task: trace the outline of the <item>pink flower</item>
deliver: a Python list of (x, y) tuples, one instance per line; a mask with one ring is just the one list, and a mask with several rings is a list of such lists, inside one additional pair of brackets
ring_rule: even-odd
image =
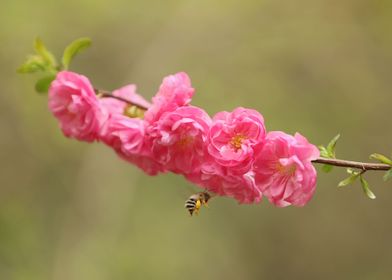
[(186, 73), (182, 72), (172, 75), (171, 75), (164, 78), (162, 83), (157, 94), (153, 98), (152, 106), (146, 111), (145, 116), (145, 120), (151, 123), (155, 122), (160, 118), (163, 113), (173, 111), (179, 107), (187, 105), (190, 103), (194, 90), (191, 86), (190, 79)]
[(83, 141), (91, 142), (97, 139), (100, 128), (107, 117), (106, 111), (102, 109), (89, 80), (84, 76), (71, 72), (63, 71), (58, 73), (56, 79), (53, 81), (49, 90), (49, 109), (60, 122), (60, 126), (65, 136)]
[(163, 166), (154, 160), (151, 156), (143, 155), (134, 155), (126, 156), (119, 154), (120, 157), (125, 160), (133, 164), (134, 164), (141, 169), (146, 173), (151, 176), (154, 176), (161, 172), (165, 172), (167, 171), (164, 166)]
[[(136, 85), (131, 84), (118, 89), (113, 91), (112, 94), (117, 97), (121, 97), (130, 102), (136, 104), (141, 105), (148, 108), (152, 105), (136, 92)], [(106, 97), (100, 99), (100, 103), (108, 110), (111, 115), (116, 114), (124, 114), (125, 110), (129, 104), (120, 100), (114, 98)]]
[(163, 114), (161, 118), (155, 123), (150, 135), (152, 151), (155, 159), (169, 170), (176, 173), (187, 174), (197, 171), (205, 158), (206, 151), (205, 149), (208, 131), (211, 123), (211, 119), (206, 112), (199, 108), (191, 106), (177, 108), (175, 111)]
[[(146, 143), (146, 133), (147, 123), (143, 119), (137, 118), (131, 118), (125, 115), (128, 105), (130, 104), (114, 98), (106, 97), (101, 99), (100, 100), (101, 104), (109, 113), (109, 117), (102, 127), (100, 134), (100, 138), (104, 143), (113, 148), (120, 157), (121, 158), (137, 166), (150, 175), (155, 175), (161, 172), (165, 171), (162, 165), (158, 164), (152, 157), (151, 150)], [(128, 85), (112, 92), (113, 96), (121, 97), (131, 102), (148, 108), (151, 104), (148, 102), (141, 96), (136, 93), (136, 85)]]
[(118, 114), (114, 114), (108, 119), (101, 132), (101, 141), (114, 149), (121, 158), (138, 166), (150, 175), (154, 175), (164, 171), (164, 167), (156, 162), (152, 157), (151, 150), (147, 145), (145, 132), (147, 123), (143, 120), (138, 118), (130, 118), (126, 116)]
[(269, 132), (266, 137), (265, 142), (262, 148), (259, 152), (254, 163), (255, 180), (257, 185), (265, 196), (274, 204), (281, 207), (292, 205), (299, 206), (303, 206), (312, 198), (315, 188), (317, 176), (316, 171), (311, 162), (319, 156), (319, 150), (313, 145), (308, 142), (307, 139), (298, 133), (293, 136), (278, 131), (276, 132)]
[(211, 156), (215, 158), (216, 162), (225, 167), (233, 174), (244, 174), (250, 171), (253, 160), (254, 154), (260, 145), (264, 141), (265, 133), (264, 119), (257, 111), (240, 107), (231, 112), (221, 112), (215, 115), (213, 119), (213, 123), (210, 129), (209, 136), (208, 150)]
[(115, 115), (110, 117), (102, 130), (100, 139), (106, 144), (116, 150), (119, 154), (123, 154), (124, 156), (135, 155), (141, 155), (144, 143), (145, 129), (145, 121), (141, 119), (137, 118), (131, 118), (121, 115)]
[(223, 167), (212, 161), (202, 164), (200, 171), (186, 176), (187, 179), (211, 192), (221, 196), (225, 196), (234, 198), (240, 203), (248, 204), (261, 202), (262, 192), (256, 187), (253, 172), (251, 171), (243, 175), (232, 175), (227, 173)]

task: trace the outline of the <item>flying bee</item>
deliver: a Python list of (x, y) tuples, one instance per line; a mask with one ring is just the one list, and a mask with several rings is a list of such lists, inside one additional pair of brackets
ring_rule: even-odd
[(207, 203), (211, 196), (209, 193), (205, 192), (200, 192), (190, 196), (186, 201), (184, 206), (189, 212), (192, 217), (193, 213), (194, 213), (197, 215), (200, 209), (203, 205), (207, 206)]

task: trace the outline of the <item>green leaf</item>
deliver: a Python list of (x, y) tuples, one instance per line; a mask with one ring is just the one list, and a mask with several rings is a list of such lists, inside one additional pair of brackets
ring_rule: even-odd
[(327, 150), (324, 146), (320, 145), (321, 146), (318, 146), (320, 152), (320, 156), (322, 157), (329, 158), (329, 154)]
[(370, 189), (369, 183), (362, 177), (364, 176), (360, 176), (360, 180), (362, 187), (363, 190), (366, 196), (371, 199), (375, 199), (376, 197), (372, 191)]
[(41, 56), (46, 63), (54, 69), (56, 68), (56, 64), (57, 64), (56, 60), (53, 54), (49, 51), (48, 51), (43, 42), (38, 36), (34, 42), (34, 48), (37, 54)]
[(392, 160), (381, 154), (375, 153), (369, 156), (371, 157), (369, 158), (377, 160), (382, 163), (387, 164), (392, 166)]
[(344, 181), (339, 182), (338, 187), (344, 187), (349, 185), (353, 183), (358, 178), (359, 174), (355, 173), (354, 174), (343, 180)]
[(390, 171), (387, 171), (383, 177), (384, 181), (386, 181), (392, 178), (392, 169), (388, 170)]
[(325, 171), (323, 172), (328, 173), (332, 171), (333, 170), (333, 166), (332, 165), (328, 165), (326, 164), (322, 166), (322, 171)]
[(68, 69), (69, 65), (76, 54), (77, 54), (87, 48), (91, 45), (91, 39), (87, 38), (79, 38), (68, 45), (64, 51), (62, 59), (62, 64), (64, 69)]
[(350, 168), (347, 168), (346, 171), (348, 174), (355, 175), (359, 175), (360, 171)]
[(49, 89), (51, 82), (55, 79), (55, 75), (48, 75), (50, 76), (46, 76), (40, 79), (36, 82), (35, 87), (36, 91), (40, 93), (47, 93)]
[(337, 135), (331, 140), (327, 146), (327, 148), (326, 148), (328, 152), (328, 154), (334, 158), (335, 158), (335, 151), (337, 142), (340, 137), (340, 134)]
[(28, 57), (25, 63), (20, 66), (17, 70), (18, 73), (34, 73), (47, 70), (46, 69), (45, 63), (40, 55), (33, 55)]
[(330, 158), (336, 158), (335, 153), (336, 146), (337, 142), (340, 137), (340, 134), (338, 134), (328, 143), (327, 147), (321, 146), (323, 145), (318, 146), (318, 147), (320, 151), (320, 155), (321, 157)]

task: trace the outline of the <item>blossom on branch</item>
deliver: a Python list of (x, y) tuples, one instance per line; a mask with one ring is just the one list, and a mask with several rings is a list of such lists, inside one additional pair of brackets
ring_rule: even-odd
[(160, 119), (160, 118), (163, 113), (173, 111), (179, 107), (187, 105), (190, 103), (195, 89), (192, 88), (190, 79), (186, 73), (181, 72), (176, 74), (168, 76), (164, 78), (160, 87), (157, 93), (152, 100), (152, 106), (146, 111), (145, 116), (145, 120), (152, 123)]
[(170, 171), (182, 174), (188, 174), (197, 172), (206, 157), (207, 152), (206, 147), (207, 137), (211, 121), (210, 117), (205, 111), (200, 108), (192, 106), (184, 106), (176, 109), (175, 111), (164, 113), (160, 119), (150, 127), (149, 136), (149, 141), (151, 141), (151, 148), (155, 159)]
[[(117, 154), (123, 159), (137, 166), (150, 175), (155, 175), (160, 172), (164, 172), (165, 168), (152, 157), (151, 149), (147, 146), (146, 137), (146, 131), (148, 123), (144, 120), (140, 118), (131, 118), (127, 116), (126, 110), (129, 105), (125, 102), (114, 98), (101, 98), (101, 104), (107, 111), (109, 115), (108, 119), (102, 127), (100, 134), (100, 140), (110, 147), (114, 149)], [(136, 85), (129, 85), (113, 91), (113, 96), (120, 97), (132, 103), (142, 104), (142, 105), (147, 107), (151, 105), (148, 101), (146, 101), (143, 97), (136, 93)]]
[(90, 82), (87, 77), (71, 72), (63, 71), (58, 73), (57, 77), (51, 84), (49, 91), (49, 108), (55, 117), (59, 120), (60, 126), (65, 136), (83, 141), (91, 142), (97, 140), (102, 125), (107, 118), (107, 112), (101, 106)]
[(265, 137), (265, 131), (264, 120), (261, 114), (254, 110), (239, 107), (232, 112), (219, 112), (214, 116), (212, 125), (210, 129), (209, 135), (208, 150), (210, 154), (216, 161), (219, 164), (227, 169), (229, 173), (237, 175), (242, 175), (250, 171), (252, 167), (255, 152), (261, 147)]
[(316, 146), (309, 143), (306, 138), (298, 133), (292, 136), (279, 131), (274, 131), (267, 134), (264, 145), (256, 156), (254, 165), (255, 179), (256, 184), (264, 195), (276, 206), (284, 207), (289, 205), (304, 206), (312, 197), (315, 190), (317, 174), (315, 169), (311, 161), (319, 157), (319, 151)]

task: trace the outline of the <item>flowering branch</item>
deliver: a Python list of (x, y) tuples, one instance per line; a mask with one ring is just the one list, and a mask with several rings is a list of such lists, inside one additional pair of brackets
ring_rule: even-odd
[(128, 85), (112, 92), (96, 89), (92, 85), (87, 77), (67, 70), (74, 56), (91, 44), (89, 38), (82, 38), (73, 42), (65, 49), (60, 64), (46, 48), (42, 41), (37, 39), (34, 44), (35, 51), (19, 69), (20, 73), (39, 73), (43, 76), (36, 82), (36, 91), (49, 94), (49, 108), (58, 121), (65, 136), (87, 142), (99, 141), (110, 147), (123, 159), (139, 167), (151, 176), (163, 172), (171, 172), (182, 175), (188, 180), (209, 192), (219, 195), (231, 197), (242, 203), (258, 203), (264, 197), (277, 206), (304, 206), (312, 197), (316, 188), (317, 172), (313, 164), (323, 164), (322, 170), (329, 173), (334, 166), (347, 168), (348, 177), (339, 183), (340, 188), (359, 180), (366, 196), (372, 199), (376, 198), (364, 176), (367, 171), (386, 171), (384, 181), (392, 178), (392, 159), (380, 154), (373, 154), (369, 157), (379, 162), (371, 163), (337, 159), (335, 150), (340, 134), (333, 138), (327, 146), (316, 147), (300, 134), (290, 135), (281, 131), (266, 131), (263, 116), (255, 110), (239, 107), (230, 112), (219, 112), (211, 117), (202, 108), (189, 104), (195, 91), (187, 74), (183, 72), (165, 77), (157, 93), (152, 100), (152, 104), (136, 92), (136, 85)]
[[(391, 165), (382, 163), (373, 163), (361, 162), (332, 158), (324, 157), (320, 157), (312, 161), (314, 163), (324, 164), (326, 165), (351, 168), (360, 169), (364, 171), (363, 173), (369, 170), (378, 171), (387, 171), (391, 169)], [(148, 110), (148, 107), (142, 105), (135, 102), (132, 102), (124, 98), (114, 95), (110, 92), (102, 90), (95, 89), (96, 94), (101, 97), (108, 98), (113, 98), (121, 101), (144, 110)], [(340, 137), (337, 137), (336, 141)]]

